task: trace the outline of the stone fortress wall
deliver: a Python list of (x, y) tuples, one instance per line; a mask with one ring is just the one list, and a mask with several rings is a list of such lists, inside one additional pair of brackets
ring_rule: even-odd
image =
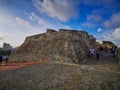
[(27, 37), (26, 38), (23, 44), (14, 52), (12, 54), (10, 57), (11, 61), (19, 62), (28, 61), (42, 61), (47, 60), (51, 62), (62, 62), (73, 63), (71, 62), (77, 63), (81, 63), (86, 58), (89, 51), (89, 48), (97, 46), (96, 45), (96, 40), (93, 36), (88, 34), (88, 33), (84, 31), (72, 30), (65, 29), (61, 29), (58, 31), (56, 31), (52, 29), (47, 29), (46, 33), (44, 33)]

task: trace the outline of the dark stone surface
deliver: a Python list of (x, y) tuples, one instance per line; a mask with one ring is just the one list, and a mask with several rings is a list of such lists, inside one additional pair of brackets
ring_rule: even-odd
[(91, 65), (84, 65), (78, 66), (80, 65), (64, 64), (42, 64), (40, 65), (34, 65), (13, 70), (0, 72), (0, 90), (120, 90), (120, 72), (117, 70), (118, 66), (119, 65), (113, 64), (109, 64), (105, 65), (101, 64), (102, 65), (97, 64)]

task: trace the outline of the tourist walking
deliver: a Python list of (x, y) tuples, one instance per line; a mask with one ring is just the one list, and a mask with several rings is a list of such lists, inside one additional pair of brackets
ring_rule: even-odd
[(113, 46), (111, 49), (111, 53), (113, 57), (114, 58), (115, 58), (116, 50), (117, 49)]
[(90, 48), (90, 56), (94, 56), (95, 50), (94, 48)]
[(100, 54), (99, 56), (100, 53), (99, 48), (96, 48), (96, 60), (100, 60), (99, 59)]
[(105, 47), (105, 56), (108, 56), (108, 49), (109, 48)]
[(103, 47), (102, 46), (98, 49), (100, 50), (100, 54), (104, 53), (103, 52)]

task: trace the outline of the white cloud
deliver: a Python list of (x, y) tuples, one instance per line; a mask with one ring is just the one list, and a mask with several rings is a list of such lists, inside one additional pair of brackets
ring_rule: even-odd
[(110, 19), (111, 20), (108, 20), (104, 22), (104, 26), (108, 29), (112, 29), (120, 27), (120, 12), (113, 14)]
[(27, 36), (40, 33), (45, 32), (43, 31), (42, 31), (39, 29), (31, 25), (31, 23), (19, 17), (12, 17), (11, 15), (4, 13), (0, 13), (0, 37), (4, 38), (2, 40), (1, 38), (0, 45), (1, 47), (4, 42), (10, 43), (12, 46), (18, 46), (24, 42), (26, 36)]
[(91, 14), (87, 15), (87, 21), (91, 21), (96, 23), (101, 21), (102, 19), (102, 18), (97, 11), (93, 11)]
[(41, 0), (43, 1), (39, 0), (33, 0), (33, 2), (34, 6), (38, 9), (40, 13), (44, 13), (49, 16), (55, 18), (56, 18), (62, 21), (67, 21), (72, 18), (76, 16), (78, 13), (77, 8), (76, 10), (78, 0), (75, 0), (74, 2), (71, 0), (67, 1), (69, 0)]
[[(15, 46), (13, 47), (21, 45), (24, 41), (27, 35), (28, 36), (29, 36), (41, 33), (46, 32), (47, 27), (48, 28), (51, 28), (57, 30), (61, 28), (64, 28), (69, 29), (70, 27), (66, 25), (62, 24), (61, 23), (56, 21), (55, 23), (54, 21), (52, 22), (48, 20), (48, 21), (41, 18), (34, 13), (32, 13), (29, 15), (27, 16), (31, 17), (30, 20), (32, 21), (28, 21), (20, 17), (14, 17), (11, 15), (4, 13), (0, 13), (0, 48), (4, 42), (9, 43), (13, 46)], [(35, 22), (38, 24), (35, 24), (36, 26), (33, 25), (33, 22)]]
[[(23, 19), (19, 17), (16, 17), (15, 19), (19, 25), (20, 24), (29, 26), (30, 25), (29, 22), (28, 22)], [(23, 23), (24, 23), (25, 24), (23, 24)]]
[(4, 39), (5, 35), (0, 31), (0, 40)]
[(94, 10), (91, 14), (87, 15), (86, 20), (87, 18), (86, 22), (85, 22), (81, 25), (89, 27), (94, 27), (102, 21), (102, 17), (100, 16), (99, 12), (95, 10), (95, 12)]
[(101, 28), (98, 28), (97, 32), (99, 33), (103, 31)]
[(39, 20), (41, 18), (38, 16), (33, 12), (31, 12), (30, 16), (28, 13), (29, 18), (34, 21)]
[(70, 27), (64, 24), (63, 24), (60, 22), (56, 20), (46, 18), (42, 18), (33, 12), (31, 14), (27, 14), (27, 15), (31, 21), (35, 22), (37, 24), (44, 29), (51, 28), (57, 30), (62, 28), (66, 29), (70, 29)]
[(115, 39), (120, 40), (120, 26), (118, 29), (117, 27), (113, 33), (112, 33)]
[(43, 27), (46, 25), (45, 19), (44, 21), (41, 17), (37, 16), (33, 11), (30, 15), (28, 14), (27, 14), (30, 20), (35, 21), (33, 22), (38, 22), (36, 23)]
[(107, 31), (102, 35), (102, 39), (105, 40), (114, 42), (116, 45), (120, 45), (120, 27), (118, 28), (117, 28), (113, 31)]
[(96, 27), (94, 26), (96, 25), (91, 22), (86, 22), (82, 24), (83, 26), (90, 27)]
[(102, 36), (104, 40), (107, 40), (115, 42), (117, 45), (120, 45), (120, 12), (116, 13), (115, 13), (110, 17), (111, 18), (103, 23), (103, 24), (107, 30), (103, 35), (104, 36)]
[(45, 26), (45, 24), (46, 24), (44, 20), (40, 19), (38, 22), (40, 26)]

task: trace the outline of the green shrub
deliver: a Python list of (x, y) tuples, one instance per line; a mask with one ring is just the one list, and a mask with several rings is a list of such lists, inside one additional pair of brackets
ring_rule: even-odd
[(4, 51), (6, 50), (0, 50), (0, 54), (4, 55), (8, 55), (8, 57), (11, 53), (11, 51), (9, 50)]

